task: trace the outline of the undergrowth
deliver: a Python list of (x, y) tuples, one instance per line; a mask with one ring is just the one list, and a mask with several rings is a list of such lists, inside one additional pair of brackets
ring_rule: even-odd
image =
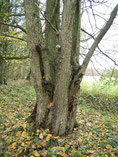
[(116, 115), (118, 97), (113, 88), (110, 96), (110, 91), (97, 85), (93, 85), (88, 83), (84, 84), (82, 82), (81, 94), (80, 92), (77, 114), (78, 127), (74, 129), (73, 133), (65, 137), (56, 137), (51, 134), (48, 129), (45, 130), (41, 128), (35, 130), (33, 123), (28, 123), (26, 120), (31, 113), (35, 104), (35, 92), (32, 86), (27, 82), (18, 81), (14, 82), (14, 81), (5, 86), (6, 85), (0, 86), (0, 148), (0, 157), (33, 157), (37, 156), (46, 157), (89, 157), (87, 156), (96, 157), (118, 157), (118, 119)]

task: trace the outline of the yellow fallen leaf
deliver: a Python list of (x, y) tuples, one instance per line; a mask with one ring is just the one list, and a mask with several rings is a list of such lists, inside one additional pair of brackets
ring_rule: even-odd
[(23, 125), (24, 130), (27, 126), (27, 124), (25, 122)]
[(112, 146), (108, 144), (106, 146), (107, 149), (112, 149)]
[(39, 139), (43, 139), (43, 133), (40, 133), (39, 135)]
[(40, 157), (40, 155), (36, 149), (34, 152), (34, 154), (36, 157)]
[(49, 134), (48, 134), (46, 138), (46, 141), (49, 141), (51, 136), (53, 135)]
[(55, 136), (52, 138), (56, 139), (59, 139), (59, 136)]
[(113, 152), (112, 155), (111, 153), (112, 157), (117, 157)]
[(12, 142), (11, 148), (14, 149), (16, 148), (16, 144), (17, 144), (15, 141), (13, 144)]
[(37, 145), (37, 148), (41, 148), (41, 145)]
[(35, 131), (38, 133), (41, 131), (38, 129)]
[(78, 142), (81, 144), (83, 140), (80, 138), (78, 138)]
[(49, 129), (46, 129), (45, 132), (48, 133), (49, 131)]
[(21, 135), (20, 140), (23, 140), (25, 138), (29, 139), (29, 138), (26, 131), (23, 131)]
[(102, 134), (103, 136), (107, 133), (103, 131), (101, 134)]
[(21, 135), (21, 131), (17, 131), (19, 132), (16, 132), (16, 136), (20, 136)]
[(24, 130), (21, 135), (21, 137), (27, 137), (27, 134)]
[(30, 157), (34, 157), (32, 154)]
[(92, 136), (92, 132), (89, 132), (89, 136)]
[(20, 145), (25, 146), (25, 143), (24, 142)]

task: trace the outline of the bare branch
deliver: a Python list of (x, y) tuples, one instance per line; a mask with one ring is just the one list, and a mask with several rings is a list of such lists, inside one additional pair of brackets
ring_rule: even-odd
[[(118, 65), (115, 60), (114, 60), (108, 55), (101, 50), (99, 46), (97, 46), (97, 47), (102, 54), (113, 62), (114, 62), (114, 64), (118, 66)], [(87, 34), (95, 40), (97, 39), (94, 37), (94, 36), (83, 29), (81, 29), (83, 32)]]
[(87, 55), (86, 56), (84, 61), (82, 65), (82, 72), (84, 73), (92, 56), (96, 48), (106, 33), (109, 29), (113, 22), (116, 16), (118, 9), (118, 3), (113, 10), (109, 19), (98, 35), (96, 39), (92, 45)]
[(91, 58), (96, 48), (106, 33), (109, 29), (113, 22), (117, 14), (118, 8), (118, 3), (113, 10), (109, 19), (103, 28), (98, 35), (96, 39), (92, 45), (88, 53), (85, 58), (81, 67), (78, 67), (78, 68), (75, 74), (71, 84), (71, 88), (72, 90), (76, 87), (74, 86), (80, 84), (80, 83), (82, 79), (86, 69)]
[(81, 28), (81, 32), (82, 31), (91, 37), (95, 40), (95, 37), (91, 34), (85, 30)]
[(114, 63), (114, 65), (118, 66), (118, 65), (115, 60), (113, 60), (110, 56), (105, 53), (98, 47), (99, 51), (105, 56), (109, 59)]

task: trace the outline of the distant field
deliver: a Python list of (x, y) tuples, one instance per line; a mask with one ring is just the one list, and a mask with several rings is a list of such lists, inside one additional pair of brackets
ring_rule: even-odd
[(101, 76), (84, 76), (83, 80), (92, 81), (99, 81), (100, 77)]

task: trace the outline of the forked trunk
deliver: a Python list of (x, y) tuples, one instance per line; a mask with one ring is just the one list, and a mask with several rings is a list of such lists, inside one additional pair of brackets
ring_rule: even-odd
[[(42, 12), (38, 6), (38, 0), (24, 0), (26, 22), (27, 32), (27, 38), (28, 48), (30, 53), (32, 77), (34, 81), (34, 85), (36, 93), (36, 106), (34, 110), (36, 126), (48, 127), (52, 132), (53, 134), (61, 136), (72, 132), (75, 124), (76, 113), (77, 107), (77, 96), (80, 89), (80, 84), (82, 80), (84, 74), (90, 60), (96, 48), (103, 37), (110, 27), (116, 15), (117, 15), (118, 5), (113, 10), (109, 19), (105, 25), (96, 38), (92, 45), (81, 66), (80, 67), (78, 61), (80, 53), (80, 30), (81, 0), (63, 0), (63, 12), (61, 24), (60, 28), (58, 31), (59, 15), (59, 0), (51, 0), (47, 1), (47, 7), (49, 7), (45, 15), (44, 16)], [(39, 11), (43, 16), (45, 20), (46, 32), (42, 32), (41, 21)], [(58, 21), (55, 21), (57, 17)], [(57, 46), (58, 43), (61, 44)], [(56, 47), (58, 47), (58, 52)]]
[[(51, 132), (55, 135), (60, 135), (58, 136), (66, 135), (72, 132), (75, 125), (76, 119), (77, 103), (77, 99), (75, 96), (73, 99), (73, 96), (70, 102), (69, 103), (70, 98), (67, 92), (68, 97), (67, 95), (66, 99), (60, 92), (60, 96), (58, 98), (57, 103), (55, 100), (55, 104), (50, 103), (47, 107), (47, 111), (43, 121), (40, 125), (41, 127), (45, 128), (49, 128)], [(37, 106), (40, 106), (40, 101), (38, 105), (38, 102), (35, 107), (34, 113), (34, 117), (37, 116), (38, 110), (37, 111)], [(63, 104), (62, 108), (61, 105), (59, 104)], [(36, 120), (38, 120), (37, 118)]]
[[(77, 11), (76, 7), (79, 1), (75, 0), (64, 1), (63, 16), (60, 34), (59, 34), (57, 25), (58, 25), (59, 18), (57, 22), (53, 22), (57, 19), (54, 17), (54, 13), (57, 13), (59, 17), (59, 12), (55, 12), (59, 5), (59, 0), (54, 1), (55, 5), (54, 11), (51, 11), (52, 16), (46, 16), (46, 22), (47, 32), (45, 33), (46, 41), (43, 37), (41, 26), (41, 22), (39, 19), (38, 0), (25, 0), (25, 11), (27, 31), (28, 46), (30, 54), (31, 64), (31, 68), (32, 76), (34, 81), (34, 85), (36, 92), (36, 105), (34, 110), (36, 126), (48, 127), (52, 132), (53, 134), (58, 135), (63, 135), (67, 134), (73, 130), (75, 122), (77, 104), (76, 99), (77, 94), (78, 90), (72, 93), (73, 89), (72, 82), (74, 75), (72, 65), (72, 54), (77, 52), (72, 53), (73, 33), (73, 25), (75, 18), (75, 12)], [(56, 41), (55, 43), (56, 37), (61, 47), (59, 50), (59, 54), (57, 54), (56, 44), (58, 44)], [(56, 70), (53, 70), (53, 76), (52, 73), (52, 69), (55, 58), (54, 56), (58, 57), (55, 62)], [(50, 30), (53, 34), (54, 32), (52, 41), (48, 42), (50, 33)], [(78, 33), (77, 28), (74, 34)], [(48, 14), (51, 12), (47, 9)], [(47, 6), (49, 5), (47, 2)]]

